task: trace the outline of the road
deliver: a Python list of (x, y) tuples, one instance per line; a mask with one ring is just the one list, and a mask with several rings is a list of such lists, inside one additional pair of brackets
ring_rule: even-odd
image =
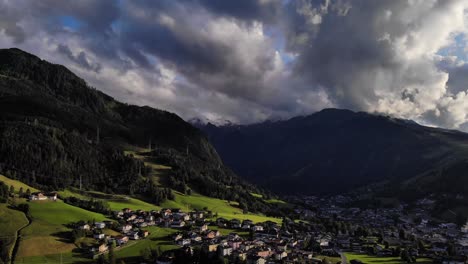
[(341, 259), (341, 264), (347, 264), (347, 262), (348, 264), (347, 259), (344, 253), (340, 253)]

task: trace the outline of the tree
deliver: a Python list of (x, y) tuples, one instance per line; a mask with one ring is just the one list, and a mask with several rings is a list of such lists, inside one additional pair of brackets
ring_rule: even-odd
[(24, 193), (23, 192), (23, 187), (20, 187), (19, 192), (19, 197), (23, 197)]
[(109, 255), (108, 253), (109, 263), (112, 264), (116, 264), (116, 257), (114, 251), (115, 245), (116, 247), (115, 241), (115, 239), (111, 244), (109, 248)]
[(31, 190), (28, 188), (26, 191), (26, 196), (29, 198), (31, 194)]
[(405, 238), (406, 240), (406, 235), (404, 230), (402, 229), (400, 229), (399, 232), (399, 238), (404, 240)]
[(9, 189), (10, 195), (14, 195), (14, 187), (12, 184)]
[(400, 256), (402, 260), (406, 262), (410, 262), (411, 260), (410, 256), (407, 250), (405, 248), (403, 251), (402, 249)]

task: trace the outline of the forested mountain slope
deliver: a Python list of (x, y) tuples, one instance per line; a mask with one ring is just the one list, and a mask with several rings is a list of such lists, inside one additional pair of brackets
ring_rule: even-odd
[(410, 190), (427, 194), (431, 192), (458, 192), (468, 194), (468, 134), (457, 131), (425, 127), (410, 121), (366, 113), (335, 109), (326, 109), (311, 115), (293, 118), (285, 121), (269, 122), (244, 126), (232, 125), (218, 127), (211, 124), (198, 125), (208, 136), (227, 165), (231, 167), (237, 174), (255, 182), (270, 187), (276, 191), (290, 194), (297, 193), (313, 194), (322, 193), (337, 193), (376, 183), (384, 182), (396, 193), (403, 190)]
[(140, 107), (119, 102), (107, 95), (87, 85), (86, 82), (61, 65), (54, 65), (18, 49), (0, 49), (0, 171), (9, 176), (43, 189), (55, 190), (70, 186), (79, 187), (81, 178), (82, 188), (99, 190), (106, 192), (131, 193), (147, 193), (155, 190), (147, 186), (153, 184), (143, 177), (150, 173), (150, 168), (145, 166), (142, 161), (125, 154), (122, 146), (129, 145), (145, 148), (151, 147), (153, 151), (146, 155), (166, 162), (173, 168), (174, 174), (170, 176), (173, 189), (185, 189), (192, 188), (205, 195), (235, 200), (241, 197), (251, 197), (250, 192), (260, 192), (257, 188), (241, 180), (224, 165), (215, 150), (201, 132), (172, 113), (147, 107)]

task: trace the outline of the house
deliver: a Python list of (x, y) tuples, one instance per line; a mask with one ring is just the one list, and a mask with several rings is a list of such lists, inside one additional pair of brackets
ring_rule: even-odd
[(106, 224), (103, 222), (96, 222), (95, 225), (96, 228), (101, 229), (102, 229), (106, 227)]
[(189, 239), (182, 239), (180, 240), (176, 243), (180, 246), (189, 246), (191, 244), (191, 240)]
[(232, 253), (233, 249), (230, 247), (223, 247), (220, 252), (222, 255), (223, 256), (230, 256)]
[(35, 192), (30, 195), (29, 200), (34, 201), (41, 201), (49, 199), (43, 194), (45, 193), (39, 192)]
[(108, 247), (107, 244), (101, 244), (98, 249), (99, 253), (103, 253), (108, 251)]
[(208, 244), (204, 245), (204, 246), (208, 252), (216, 252), (219, 244)]
[(204, 224), (205, 225), (202, 225), (199, 229), (200, 232), (204, 232), (204, 231), (208, 230), (208, 225)]
[(233, 229), (237, 229), (241, 228), (241, 224), (239, 220), (237, 219), (233, 219), (229, 221), (231, 222), (229, 223), (231, 228)]
[(90, 225), (88, 224), (83, 224), (85, 225), (80, 225), (78, 228), (78, 229), (83, 230), (90, 230)]
[(99, 239), (100, 240), (105, 238), (105, 234), (99, 233), (101, 234), (94, 234), (94, 236), (92, 236), (96, 239)]
[(252, 230), (255, 232), (263, 231), (264, 230), (263, 226), (257, 225), (256, 225), (252, 227)]
[(122, 245), (127, 243), (129, 240), (130, 239), (126, 236), (118, 236), (116, 237), (115, 238), (115, 239), (118, 245)]
[(269, 257), (272, 253), (270, 250), (261, 250), (257, 252), (257, 256), (265, 258)]
[(133, 240), (138, 240), (140, 238), (137, 232), (133, 232), (135, 233), (129, 234), (129, 238)]
[(29, 200), (34, 201), (52, 200), (55, 201), (57, 200), (57, 193), (55, 192), (47, 193), (39, 192), (35, 192), (30, 195)]
[(250, 264), (265, 264), (266, 262), (267, 261), (263, 258), (258, 256), (251, 256), (253, 257), (248, 257), (247, 259), (247, 263)]
[(121, 231), (124, 233), (126, 233), (132, 230), (133, 229), (132, 225), (126, 224), (128, 225), (125, 225), (121, 227)]
[(172, 228), (181, 228), (185, 226), (185, 222), (180, 220), (176, 220), (178, 221), (173, 221), (171, 225)]
[(280, 251), (279, 253), (278, 251), (275, 255), (275, 259), (277, 260), (281, 260), (286, 257), (287, 257), (288, 254), (284, 251)]
[(144, 230), (140, 231), (140, 233), (141, 237), (145, 237), (144, 238), (148, 236), (149, 235), (149, 231), (145, 230)]
[(220, 232), (217, 230), (215, 231), (210, 231), (206, 234), (206, 238), (211, 239), (215, 238), (216, 237), (220, 236)]

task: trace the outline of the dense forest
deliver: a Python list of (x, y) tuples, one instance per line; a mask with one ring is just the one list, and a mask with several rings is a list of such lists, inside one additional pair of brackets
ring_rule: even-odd
[(138, 194), (157, 204), (166, 199), (171, 199), (173, 195), (167, 188), (156, 186), (144, 177), (152, 171), (142, 161), (124, 153), (124, 146), (151, 147), (154, 151), (148, 155), (174, 167), (173, 173), (169, 179), (167, 186), (185, 193), (194, 190), (208, 196), (223, 198), (239, 201), (245, 209), (268, 211), (268, 206), (262, 200), (246, 194), (253, 192), (265, 194), (265, 192), (239, 178), (223, 164), (215, 150), (201, 132), (174, 114), (148, 107), (140, 107), (121, 103), (89, 86), (84, 81), (62, 66), (49, 63), (18, 49), (0, 50), (0, 173), (44, 190), (56, 190), (71, 186), (111, 193)]

